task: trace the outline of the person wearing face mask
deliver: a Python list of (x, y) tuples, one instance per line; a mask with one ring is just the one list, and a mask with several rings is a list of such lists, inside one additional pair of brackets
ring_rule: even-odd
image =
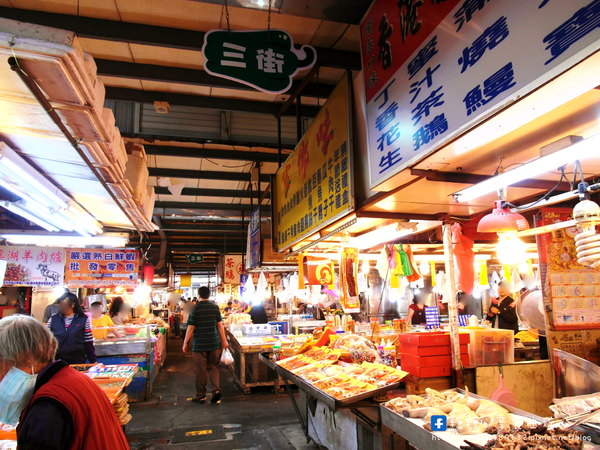
[(407, 322), (409, 322), (413, 325), (424, 325), (426, 322), (424, 306), (425, 308), (425, 293), (420, 292), (415, 294), (413, 300), (413, 304), (409, 306), (407, 318)]
[(519, 331), (519, 324), (516, 312), (516, 302), (510, 295), (510, 283), (506, 281), (502, 281), (498, 286), (499, 298), (493, 300), (487, 315), (486, 319), (492, 323), (496, 317), (498, 318), (497, 327), (500, 329), (513, 330), (516, 335)]
[(58, 298), (59, 304), (59, 313), (51, 317), (47, 324), (48, 327), (56, 338), (59, 344), (57, 354), (58, 359), (64, 360), (68, 364), (82, 364), (87, 362), (92, 363), (96, 362), (95, 350), (93, 340), (91, 320), (83, 312), (78, 297), (74, 294), (67, 292)]
[(54, 361), (58, 343), (49, 330), (34, 318), (22, 315), (11, 315), (0, 320), (0, 400), (0, 422), (17, 426), (17, 440), (19, 450), (51, 450), (68, 449), (73, 450), (130, 449), (112, 406), (103, 391), (87, 376), (71, 368), (63, 361)]

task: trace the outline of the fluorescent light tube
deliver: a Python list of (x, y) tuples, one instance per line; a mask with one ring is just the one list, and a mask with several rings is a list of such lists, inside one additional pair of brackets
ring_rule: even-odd
[(433, 221), (424, 220), (420, 221), (410, 221), (409, 224), (414, 226), (407, 228), (399, 228), (397, 223), (374, 230), (354, 238), (350, 241), (349, 245), (361, 249), (368, 249), (384, 243), (394, 241), (402, 237), (406, 236), (439, 226), (443, 223), (439, 221)]
[(18, 184), (20, 188), (43, 204), (50, 203), (64, 209), (67, 205), (67, 198), (59, 189), (41, 175), (17, 153), (4, 143), (0, 142), (0, 172), (9, 180), (13, 183)]
[(582, 160), (600, 155), (600, 134), (598, 134), (551, 154), (539, 158), (524, 164), (512, 170), (505, 172), (469, 187), (454, 194), (458, 202), (467, 202), (480, 197), (497, 191), (505, 187), (519, 182), (557, 169), (560, 167), (578, 160)]
[(70, 218), (74, 224), (78, 224), (88, 232), (85, 234), (91, 234), (95, 235), (102, 232), (102, 226), (88, 213), (83, 210), (77, 205), (75, 203), (71, 203), (68, 208), (64, 212), (65, 216)]
[(28, 201), (24, 203), (24, 207), (25, 207), (34, 214), (40, 217), (50, 223), (56, 226), (59, 230), (66, 231), (73, 231), (74, 229), (73, 224), (69, 221), (58, 211), (53, 210), (37, 202), (32, 202)]
[(22, 201), (16, 202), (1, 201), (0, 205), (10, 211), (40, 226), (48, 231), (53, 232), (60, 231), (55, 226), (38, 217), (31, 213), (27, 210), (22, 207)]
[(26, 234), (3, 234), (2, 237), (12, 244), (23, 245), (53, 246), (60, 247), (75, 247), (98, 246), (118, 248), (122, 248), (126, 246), (128, 241), (128, 236), (123, 234), (110, 235), (90, 236), (58, 235)]

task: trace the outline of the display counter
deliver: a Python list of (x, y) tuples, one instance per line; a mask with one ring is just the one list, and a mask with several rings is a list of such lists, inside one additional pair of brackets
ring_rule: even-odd
[[(382, 425), (411, 446), (418, 449), (445, 450), (466, 449), (480, 450), (496, 448), (532, 448), (541, 442), (554, 445), (547, 448), (581, 449), (586, 448), (597, 448), (592, 442), (598, 438), (580, 428), (569, 429), (570, 424), (559, 421), (550, 422), (544, 418), (505, 404), (491, 401), (485, 397), (466, 392), (460, 389), (452, 389), (441, 392), (431, 390), (425, 395), (394, 399), (380, 406)], [(439, 416), (445, 417), (443, 421), (437, 422)]]
[[(98, 362), (107, 365), (136, 364), (139, 368), (125, 390), (130, 402), (143, 401), (151, 395), (153, 383), (160, 365), (156, 365), (155, 353), (157, 349), (166, 348), (164, 335), (154, 325), (128, 325), (109, 327), (117, 333), (119, 337), (107, 337), (103, 339), (95, 339), (94, 344)], [(161, 358), (160, 363), (165, 360)]]
[(121, 425), (124, 426), (133, 418), (129, 412), (129, 397), (125, 391), (132, 382), (138, 370), (138, 364), (125, 364), (105, 365), (99, 362), (99, 364), (75, 365), (70, 366), (82, 372), (96, 383), (107, 396), (115, 411)]
[[(314, 379), (311, 375), (313, 367), (318, 372), (322, 369), (321, 362), (331, 369), (336, 363), (332, 359), (336, 352), (323, 349), (315, 349), (297, 358), (289, 358), (285, 367), (274, 361), (271, 353), (262, 353), (259, 358), (283, 380), (288, 394), (308, 441), (313, 440), (316, 444), (329, 448), (344, 448), (348, 449), (369, 448), (379, 448), (381, 440), (378, 404), (374, 399), (398, 387), (400, 380), (407, 374), (398, 370), (378, 364), (367, 363), (357, 364), (340, 363), (335, 370), (337, 376), (327, 372), (325, 378)], [(291, 389), (291, 384), (296, 384), (300, 393), (297, 399)], [(309, 362), (314, 357), (316, 362)], [(300, 360), (302, 365), (296, 364)]]
[(251, 388), (261, 386), (271, 386), (277, 389), (280, 385), (279, 380), (276, 372), (259, 361), (258, 356), (261, 352), (266, 353), (273, 353), (273, 343), (278, 341), (277, 339), (269, 336), (258, 337), (237, 337), (226, 328), (226, 333), (230, 351), (234, 360), (232, 370), (235, 382), (240, 386), (244, 393), (249, 394)]

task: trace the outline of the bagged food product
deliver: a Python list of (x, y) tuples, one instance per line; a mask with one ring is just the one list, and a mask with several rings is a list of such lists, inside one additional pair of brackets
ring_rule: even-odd
[(380, 357), (378, 350), (374, 343), (362, 336), (354, 334), (344, 334), (337, 339), (333, 345), (333, 349), (341, 350), (343, 354), (353, 362), (358, 363), (365, 361), (372, 362), (379, 361)]
[(221, 358), (220, 363), (225, 366), (229, 366), (233, 364), (234, 363), (234, 359), (229, 349), (225, 349), (222, 354)]

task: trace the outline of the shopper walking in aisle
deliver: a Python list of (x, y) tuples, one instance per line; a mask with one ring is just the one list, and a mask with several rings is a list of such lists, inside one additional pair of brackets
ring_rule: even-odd
[(184, 353), (188, 351), (190, 342), (193, 338), (192, 349), (192, 359), (196, 373), (196, 396), (193, 401), (200, 403), (206, 403), (207, 385), (209, 376), (212, 384), (212, 389), (211, 403), (220, 403), (222, 395), (220, 385), (219, 363), (223, 350), (228, 348), (224, 327), (219, 307), (215, 304), (209, 301), (210, 291), (208, 287), (203, 286), (198, 289), (200, 299), (191, 313), (188, 320), (188, 325), (182, 349)]
[(84, 314), (77, 296), (71, 293), (66, 293), (58, 298), (59, 304), (59, 313), (51, 317), (47, 325), (58, 341), (58, 348), (57, 357), (69, 364), (79, 364), (88, 362), (91, 363), (96, 363), (96, 358), (91, 329), (92, 327), (90, 319)]
[(516, 335), (519, 331), (518, 318), (516, 312), (516, 302), (510, 295), (510, 283), (507, 281), (501, 281), (498, 287), (499, 298), (493, 300), (487, 315), (486, 319), (493, 323), (495, 317), (498, 317), (497, 327), (500, 329), (513, 330)]
[(130, 448), (113, 409), (105, 393), (87, 376), (71, 368), (63, 361), (55, 361), (57, 341), (45, 326), (30, 316), (14, 315), (0, 320), (0, 413), (0, 422), (15, 425), (19, 422), (17, 430), (18, 448), (24, 450), (42, 449), (49, 450), (99, 450), (103, 449), (120, 450)]

